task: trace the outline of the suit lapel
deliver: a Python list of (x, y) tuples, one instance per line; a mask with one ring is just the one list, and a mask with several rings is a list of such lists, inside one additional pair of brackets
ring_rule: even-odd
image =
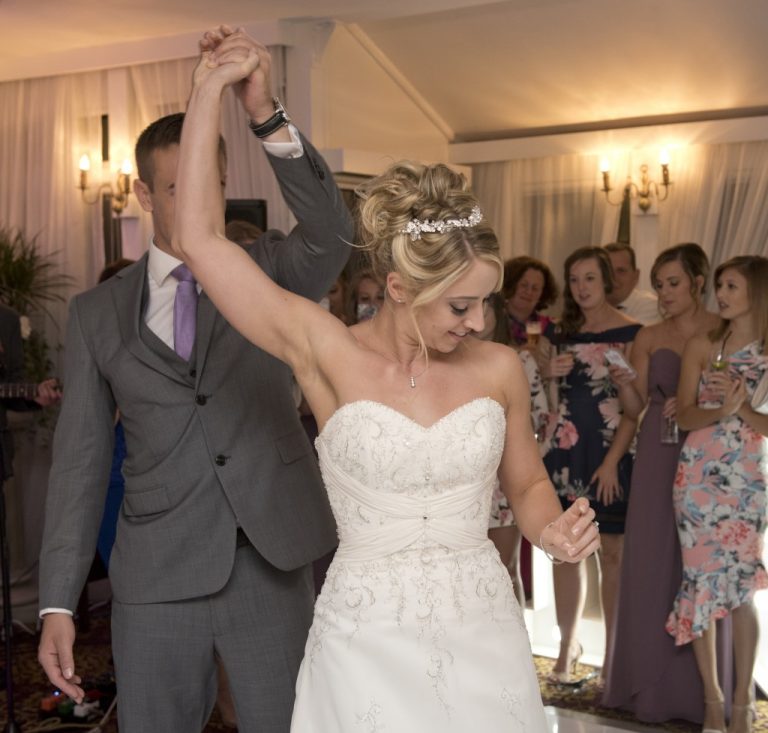
[(147, 287), (147, 266), (148, 256), (146, 255), (134, 266), (116, 274), (112, 295), (122, 341), (131, 354), (147, 366), (181, 384), (188, 385), (188, 381), (174, 369), (173, 365), (160, 354), (151, 348), (141, 339), (140, 330), (146, 296), (145, 291)]

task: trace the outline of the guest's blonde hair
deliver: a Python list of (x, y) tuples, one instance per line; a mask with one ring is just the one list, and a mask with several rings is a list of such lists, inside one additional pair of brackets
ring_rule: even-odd
[(491, 263), (499, 270), (496, 291), (502, 287), (503, 265), (495, 233), (484, 221), (471, 225), (458, 226), (442, 232), (420, 230), (417, 239), (405, 231), (409, 224), (455, 220), (469, 220), (478, 204), (464, 177), (441, 164), (427, 166), (402, 160), (384, 173), (363, 185), (358, 191), (363, 200), (361, 208), (361, 234), (363, 245), (368, 251), (371, 267), (377, 280), (385, 283), (388, 273), (399, 273), (406, 290), (413, 299), (412, 309), (417, 310), (440, 296), (478, 259)]

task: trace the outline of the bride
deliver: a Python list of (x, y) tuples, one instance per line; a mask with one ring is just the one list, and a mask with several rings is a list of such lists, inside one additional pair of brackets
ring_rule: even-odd
[(299, 676), (291, 731), (426, 733), (430, 731), (546, 731), (546, 725), (528, 639), (508, 574), (486, 534), (492, 489), (499, 480), (522, 533), (556, 561), (579, 562), (600, 544), (591, 508), (581, 499), (563, 514), (541, 461), (530, 425), (528, 385), (517, 355), (511, 349), (471, 337), (483, 329), (485, 300), (500, 288), (503, 268), (496, 241), (464, 179), (443, 165), (398, 164), (365, 187), (361, 226), (376, 274), (386, 285), (386, 304), (374, 318), (349, 329), (317, 305), (277, 287), (240, 248), (223, 237), (223, 203), (216, 156), (222, 89), (253, 74), (269, 73), (259, 65), (259, 48), (241, 32), (222, 28), (204, 39), (183, 132), (176, 192), (176, 248), (220, 311), (246, 338), (291, 366), (321, 428), (317, 443), (322, 471), (338, 526), (340, 545), (318, 601)]

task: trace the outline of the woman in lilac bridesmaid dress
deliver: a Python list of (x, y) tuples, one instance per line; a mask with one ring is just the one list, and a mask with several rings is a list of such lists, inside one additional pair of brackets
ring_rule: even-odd
[(679, 718), (701, 723), (704, 695), (691, 646), (677, 647), (664, 626), (682, 579), (681, 553), (672, 502), (672, 489), (682, 442), (674, 439), (676, 397), (683, 347), (690, 336), (707, 332), (718, 325), (718, 318), (704, 309), (702, 298), (709, 271), (707, 257), (697, 244), (680, 244), (660, 253), (651, 269), (651, 283), (658, 294), (664, 321), (643, 328), (637, 335), (631, 359), (638, 376), (632, 381), (622, 368), (611, 368), (611, 375), (619, 385), (619, 399), (629, 416), (637, 416), (647, 407), (639, 433), (628, 508), (613, 650), (603, 674), (606, 682), (603, 705), (631, 711), (642, 722), (658, 722)]

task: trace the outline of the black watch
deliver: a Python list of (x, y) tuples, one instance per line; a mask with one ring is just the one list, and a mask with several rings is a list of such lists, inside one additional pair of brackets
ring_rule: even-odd
[(275, 112), (269, 119), (262, 123), (258, 124), (251, 120), (248, 123), (251, 130), (258, 138), (265, 138), (269, 136), (279, 129), (289, 124), (291, 120), (286, 111), (277, 97), (273, 97), (273, 101)]

